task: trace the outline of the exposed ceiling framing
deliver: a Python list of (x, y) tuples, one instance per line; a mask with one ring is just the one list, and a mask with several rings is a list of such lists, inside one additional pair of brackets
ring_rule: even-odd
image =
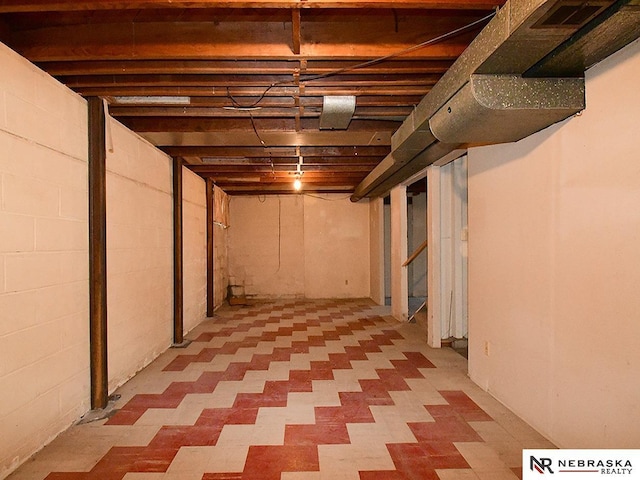
[[(350, 193), (390, 152), (392, 135), (486, 24), (480, 22), (504, 2), (491, 0), (259, 0), (203, 1), (157, 0), (122, 1), (42, 0), (0, 0), (0, 40), (80, 94), (108, 98), (112, 116), (171, 155), (182, 158), (195, 173), (211, 179), (230, 194), (290, 193), (297, 166), (302, 159), (304, 191)], [(356, 108), (347, 129), (326, 130), (318, 128), (325, 96), (356, 96)]]
[(0, 40), (83, 96), (107, 98), (112, 116), (205, 178), (209, 178), (230, 194), (264, 194), (293, 193), (293, 180), (303, 172), (304, 192), (342, 192), (353, 200), (381, 195), (426, 167), (472, 145), (518, 140), (584, 108), (583, 70), (640, 36), (640, 0), (512, 0), (502, 9), (504, 0), (131, 0), (0, 0)]

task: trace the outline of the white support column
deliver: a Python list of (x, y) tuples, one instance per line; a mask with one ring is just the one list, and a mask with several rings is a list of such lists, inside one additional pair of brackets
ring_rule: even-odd
[(427, 270), (428, 274), (427, 287), (427, 319), (428, 325), (427, 342), (430, 347), (441, 348), (441, 301), (440, 278), (441, 271), (440, 264), (441, 251), (440, 242), (440, 217), (441, 213), (440, 188), (440, 166), (429, 166), (427, 170)]
[(391, 190), (391, 305), (392, 315), (400, 321), (408, 321), (408, 292), (407, 267), (402, 266), (407, 257), (407, 204), (406, 187), (401, 185)]
[(454, 245), (453, 241), (454, 231), (454, 188), (453, 183), (454, 161), (440, 168), (440, 286), (440, 329), (441, 339), (450, 337), (455, 316), (455, 301), (456, 297), (454, 289)]
[(453, 309), (454, 314), (450, 334), (456, 338), (463, 338), (467, 336), (468, 324), (467, 303), (468, 305), (467, 292), (467, 199), (468, 195), (467, 180), (467, 155), (453, 162), (453, 194), (452, 201), (453, 205), (452, 249), (453, 279), (454, 302)]

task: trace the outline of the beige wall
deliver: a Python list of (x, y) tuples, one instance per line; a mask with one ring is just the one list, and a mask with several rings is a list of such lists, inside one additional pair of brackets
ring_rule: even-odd
[(380, 305), (385, 305), (385, 287), (384, 264), (384, 234), (384, 206), (382, 198), (369, 199), (370, 213), (370, 287), (371, 291), (370, 296), (374, 301)]
[(228, 231), (228, 248), (229, 280), (231, 285), (243, 286), (247, 295), (260, 297), (277, 296), (304, 296), (304, 246), (303, 211), (304, 196), (230, 196), (230, 225)]
[(367, 202), (353, 203), (342, 195), (325, 195), (321, 196), (304, 196), (304, 252), (305, 298), (357, 298), (370, 296), (369, 206)]
[(107, 152), (107, 256), (109, 389), (113, 390), (163, 352), (172, 343), (173, 301), (173, 251), (172, 160), (114, 120), (110, 120), (113, 152)]
[[(217, 308), (223, 304), (227, 297), (227, 288), (229, 284), (228, 251), (228, 225), (219, 222), (214, 224), (213, 230), (214, 240), (214, 307)], [(218, 192), (218, 196), (228, 201), (228, 196), (220, 189), (214, 186), (214, 189)]]
[(88, 303), (87, 143), (86, 102), (0, 43), (0, 393), (0, 479), (73, 422), (89, 408)]
[[(11, 392), (0, 397), (0, 479), (90, 409), (89, 375), (87, 102), (7, 48), (0, 44), (0, 225), (0, 392)], [(110, 390), (125, 381), (169, 346), (172, 340), (173, 259), (171, 159), (115, 121), (109, 121), (107, 167), (108, 331)], [(184, 169), (185, 330), (192, 328), (205, 317), (206, 252), (204, 180)]]
[(354, 204), (340, 195), (326, 195), (321, 198), (301, 195), (284, 196), (232, 196), (230, 204), (229, 253), (229, 271), (231, 284), (244, 286), (246, 295), (261, 297), (282, 296), (295, 296), (311, 298), (366, 297), (370, 296), (369, 207), (367, 202)]
[(185, 332), (189, 331), (200, 323), (206, 316), (207, 259), (206, 242), (206, 184), (203, 179), (183, 166), (183, 274), (184, 328)]
[(640, 268), (640, 176), (638, 122), (640, 107), (640, 41), (635, 43), (587, 71), (587, 108), (583, 114), (514, 144), (473, 149), (469, 153), (469, 365), (471, 378), (561, 447), (588, 448), (613, 447), (639, 448), (640, 444), (640, 350), (637, 343), (640, 336)]

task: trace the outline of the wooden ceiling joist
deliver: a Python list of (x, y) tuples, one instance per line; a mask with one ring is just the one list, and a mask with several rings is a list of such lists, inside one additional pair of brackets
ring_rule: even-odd
[(33, 12), (115, 10), (168, 9), (198, 9), (221, 8), (320, 8), (345, 8), (356, 9), (360, 8), (435, 9), (478, 9), (482, 10), (491, 9), (494, 4), (486, 0), (333, 0), (275, 0), (203, 0), (197, 1), (187, 0), (42, 0), (1, 0), (0, 5), (0, 13), (15, 12)]
[[(290, 194), (294, 175), (301, 164), (305, 193), (349, 193), (389, 154), (392, 135), (475, 37), (481, 27), (463, 28), (486, 16), (497, 4), (486, 0), (56, 0), (0, 0), (0, 40), (79, 94), (108, 100), (110, 115), (205, 178), (209, 178), (230, 194)], [(346, 129), (319, 129), (326, 96), (356, 96), (356, 108)]]
[[(304, 59), (294, 56), (285, 60), (175, 60), (170, 61), (150, 60), (126, 60), (66, 61), (41, 61), (40, 65), (54, 76), (93, 75), (148, 75), (181, 74), (248, 74), (272, 75), (287, 74), (292, 75), (298, 70), (304, 75), (312, 76), (326, 74), (338, 71), (347, 71), (364, 75), (406, 74), (443, 74), (452, 64), (452, 60), (436, 60), (420, 57), (409, 60), (397, 60), (391, 59), (373, 65), (361, 66), (364, 62), (356, 60), (322, 60)], [(305, 67), (301, 67), (301, 60), (306, 60)]]
[(283, 146), (276, 146), (266, 149), (261, 146), (169, 146), (162, 149), (171, 156), (191, 156), (217, 158), (264, 158), (266, 152), (272, 157), (291, 158), (297, 158), (301, 155), (305, 158), (314, 157), (318, 158), (347, 157), (385, 157), (389, 152), (391, 147), (385, 146), (304, 146), (299, 148)]

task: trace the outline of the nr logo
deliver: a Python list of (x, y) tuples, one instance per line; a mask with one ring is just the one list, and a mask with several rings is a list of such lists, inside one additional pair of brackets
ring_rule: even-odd
[(536, 471), (543, 475), (547, 470), (550, 474), (554, 473), (551, 467), (552, 463), (552, 459), (543, 457), (539, 459), (533, 456), (530, 456), (530, 468), (532, 471)]

